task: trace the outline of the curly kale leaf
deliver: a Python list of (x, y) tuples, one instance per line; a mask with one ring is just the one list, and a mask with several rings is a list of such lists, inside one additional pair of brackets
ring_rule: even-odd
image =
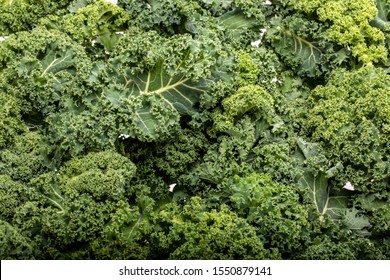
[(189, 170), (193, 164), (199, 161), (203, 153), (207, 146), (208, 141), (204, 134), (187, 129), (184, 129), (177, 132), (176, 134), (166, 141), (156, 143), (154, 147), (144, 143), (139, 143), (136, 145), (133, 141), (123, 140), (121, 144), (125, 153), (137, 166), (137, 177), (147, 176), (152, 173), (164, 176), (167, 180), (174, 180)]
[(21, 119), (20, 109), (15, 99), (11, 96), (0, 91), (0, 102), (1, 106), (0, 111), (0, 149), (4, 148), (13, 142), (14, 138), (20, 133), (21, 133), (26, 129)]
[(299, 137), (298, 142), (299, 148), (303, 155), (305, 164), (303, 176), (298, 181), (299, 186), (303, 189), (309, 190), (312, 201), (316, 209), (320, 215), (320, 219), (323, 220), (325, 214), (329, 214), (334, 219), (340, 219), (344, 210), (346, 210), (348, 203), (348, 196), (346, 190), (343, 195), (341, 192), (336, 190), (336, 194), (331, 194), (331, 188), (328, 184), (328, 179), (335, 176), (340, 168), (340, 164), (330, 168), (328, 170), (324, 170), (326, 158), (323, 157), (321, 148), (316, 143), (309, 143), (300, 138)]
[(176, 33), (180, 26), (184, 25), (188, 18), (196, 16), (201, 9), (199, 5), (194, 1), (173, 1), (169, 0), (157, 1), (154, 0), (150, 1), (120, 0), (117, 4), (129, 13), (135, 24), (147, 30), (154, 28), (162, 30), (168, 33)]
[(42, 155), (41, 150), (45, 148), (42, 135), (36, 132), (26, 132), (26, 133), (16, 136), (14, 144), (7, 149), (0, 150), (0, 174), (8, 175), (13, 179), (23, 182), (27, 182), (33, 178), (47, 171), (47, 163)]
[(203, 182), (218, 184), (222, 182), (224, 178), (236, 175), (246, 176), (254, 172), (269, 173), (272, 177), (292, 183), (300, 171), (295, 167), (297, 160), (292, 156), (296, 145), (294, 141), (295, 136), (289, 125), (285, 123), (276, 110), (283, 101), (281, 99), (277, 101), (278, 105), (274, 106), (276, 102), (272, 95), (259, 85), (248, 85), (239, 88), (237, 91), (226, 97), (221, 102), (221, 106), (216, 108), (211, 115), (213, 125), (206, 128), (206, 132), (211, 139), (203, 157), (195, 167), (187, 175), (181, 176), (180, 180), (196, 188)]
[(25, 203), (28, 199), (26, 186), (19, 182), (13, 180), (9, 176), (5, 175), (0, 175), (0, 220), (11, 222), (17, 208)]
[(302, 139), (298, 139), (298, 145), (304, 157), (303, 174), (297, 183), (300, 188), (305, 191), (318, 214), (321, 223), (328, 217), (335, 221), (341, 222), (351, 231), (361, 236), (369, 235), (367, 228), (371, 225), (368, 218), (364, 216), (355, 208), (350, 208), (351, 195), (349, 190), (342, 189), (340, 185), (338, 190), (335, 185), (330, 184), (329, 180), (337, 174), (342, 168), (340, 163), (324, 171), (327, 166), (325, 162), (326, 158), (323, 157), (321, 148), (316, 144), (307, 142)]
[(73, 1), (69, 0), (51, 1), (45, 0), (1, 0), (0, 11), (1, 16), (0, 23), (0, 36), (11, 34), (19, 31), (30, 30), (37, 25), (40, 19), (51, 14), (63, 14), (66, 12), (64, 8), (66, 8), (69, 3)]
[(9, 38), (0, 46), (0, 50), (4, 51), (4, 55), (1, 59), (4, 64), (0, 72), (0, 88), (9, 94), (15, 97), (21, 108), (21, 112), (25, 115), (37, 116), (41, 115), (45, 116), (52, 111), (56, 111), (63, 106), (67, 96), (75, 96), (82, 95), (83, 88), (81, 85), (81, 81), (88, 78), (87, 74), (90, 68), (90, 62), (81, 46), (75, 43), (67, 36), (63, 33), (54, 30), (50, 31), (42, 27), (38, 27), (29, 33), (25, 32), (21, 32), (16, 35)]
[(76, 250), (72, 250), (72, 245), (68, 247), (68, 250), (62, 250), (60, 254), (62, 258), (73, 259), (149, 259), (154, 244), (150, 244), (150, 234), (156, 230), (151, 218), (154, 214), (154, 208), (155, 202), (149, 197), (141, 194), (137, 196), (134, 204), (130, 204), (123, 200), (115, 204), (115, 209), (111, 209), (111, 213), (107, 213), (108, 217), (108, 221), (103, 225), (101, 231), (92, 239), (87, 243), (85, 242), (82, 247)]
[[(100, 236), (105, 226), (110, 220), (110, 215), (114, 213), (119, 205), (126, 203), (127, 199), (134, 195), (134, 190), (130, 186), (130, 181), (135, 173), (135, 167), (132, 162), (113, 151), (104, 151), (106, 152), (91, 153), (81, 158), (73, 158), (57, 171), (43, 174), (29, 182), (30, 196), (31, 203), (27, 203), (18, 213), (17, 218), (19, 226), (29, 233), (39, 230), (42, 235), (46, 237), (47, 246), (65, 246), (76, 243), (88, 243)], [(31, 210), (25, 211), (29, 206)]]
[(374, 19), (378, 11), (375, 6), (375, 1), (367, 1), (363, 0), (355, 1), (341, 1), (337, 0), (319, 1), (300, 0), (291, 2), (291, 6), (300, 11), (316, 16), (320, 22), (326, 23), (330, 23), (324, 33), (324, 37), (333, 42), (341, 46), (349, 46), (353, 57), (355, 57), (364, 64), (369, 64), (373, 62), (378, 62), (385, 59), (386, 55), (386, 49), (384, 45), (385, 36), (380, 30), (370, 25), (370, 21)]
[(22, 234), (19, 229), (14, 227), (9, 223), (1, 219), (0, 220), (0, 258), (3, 260), (8, 260), (12, 259), (19, 260), (34, 259), (34, 253), (36, 250), (36, 244), (30, 239)]
[(226, 31), (226, 37), (238, 42), (238, 39), (248, 31), (262, 24), (264, 20), (262, 3), (258, 1), (201, 1), (197, 0), (185, 1), (174, 1), (170, 0), (141, 2), (132, 0), (122, 0), (117, 3), (126, 10), (130, 15), (136, 25), (144, 29), (149, 30), (153, 29), (162, 32), (170, 34), (187, 32), (195, 34), (201, 33), (203, 29), (212, 29), (217, 28), (221, 31)]
[(314, 77), (319, 76), (328, 70), (328, 62), (326, 58), (326, 54), (331, 47), (330, 43), (325, 40), (321, 34), (323, 28), (319, 23), (296, 16), (292, 17), (280, 18), (273, 18), (271, 27), (266, 34), (266, 38), (271, 44), (275, 50), (283, 59), (291, 67), (301, 76), (306, 75), (310, 77)]
[(136, 29), (123, 35), (106, 62), (101, 61), (94, 63), (89, 77), (83, 82), (89, 85), (83, 88), (88, 92), (80, 99), (68, 99), (63, 111), (51, 114), (48, 119), (54, 144), (62, 141), (61, 145), (66, 149), (73, 148), (76, 154), (85, 149), (101, 147), (108, 145), (113, 146), (119, 135), (150, 142), (166, 139), (179, 127), (182, 115), (197, 118), (200, 100), (209, 95), (207, 89), (222, 80), (227, 81), (231, 79), (230, 66), (231, 56), (223, 46), (218, 43), (218, 39), (204, 36), (195, 40), (186, 35), (178, 35), (169, 39), (165, 38), (154, 31), (146, 32)]
[(254, 228), (249, 225), (245, 219), (240, 218), (226, 206), (222, 205), (219, 210), (213, 210), (207, 211), (203, 202), (199, 197), (193, 197), (182, 209), (174, 204), (168, 204), (157, 213), (156, 221), (159, 226), (159, 230), (152, 234), (152, 237), (160, 247), (160, 251), (166, 253), (163, 255), (156, 255), (155, 258), (183, 259), (277, 259), (281, 257), (276, 250), (266, 250), (260, 240), (256, 235)]
[(349, 237), (342, 237), (338, 236), (339, 240), (334, 240), (327, 236), (322, 237), (324, 238), (319, 238), (314, 241), (314, 244), (306, 248), (303, 252), (296, 255), (294, 259), (313, 260), (375, 260), (382, 259), (384, 260), (388, 258), (384, 253), (386, 250), (381, 250), (384, 244), (378, 245), (366, 238), (353, 239)]
[(390, 168), (388, 155), (389, 151), (389, 120), (388, 116), (390, 112), (388, 87), (389, 83), (388, 75), (382, 70), (378, 68), (366, 67), (351, 72), (342, 70), (335, 71), (325, 86), (318, 86), (313, 92), (308, 102), (309, 106), (305, 128), (312, 141), (318, 142), (323, 147), (326, 157), (334, 163), (342, 162), (344, 167), (343, 172), (338, 173), (336, 177), (338, 184), (342, 186), (349, 181), (360, 190), (374, 192), (388, 188), (388, 181)]
[(310, 197), (313, 202), (316, 209), (320, 215), (320, 219), (323, 220), (326, 214), (331, 216), (334, 220), (340, 219), (347, 208), (348, 202), (348, 195), (344, 194), (332, 194), (330, 186), (328, 184), (328, 176), (326, 172), (319, 171), (316, 175), (315, 171), (311, 171), (307, 170), (303, 175), (303, 177), (299, 180), (299, 184), (302, 188), (310, 191)]
[(66, 195), (72, 196), (84, 193), (88, 193), (97, 199), (109, 199), (118, 200), (122, 199), (130, 180), (135, 174), (136, 168), (134, 164), (126, 158), (112, 151), (104, 151), (106, 152), (91, 153), (81, 158), (75, 158), (65, 164), (63, 168), (59, 170), (60, 174), (59, 183), (64, 186), (62, 192)]
[(253, 48), (249, 51), (239, 50), (235, 56), (234, 73), (234, 83), (235, 87), (233, 89), (250, 85), (259, 85), (268, 92), (275, 92), (278, 85), (282, 70), (282, 65), (276, 53), (269, 49), (263, 46), (259, 46), (258, 48)]
[(375, 193), (367, 195), (359, 195), (354, 201), (356, 207), (361, 209), (366, 215), (368, 217), (371, 224), (370, 232), (372, 236), (379, 239), (388, 235), (390, 231), (390, 225), (389, 221), (390, 214), (389, 199), (389, 195), (384, 191), (379, 193)]
[(301, 0), (297, 1), (279, 1), (272, 5), (273, 9), (268, 16), (270, 25), (266, 26), (265, 38), (280, 56), (287, 65), (301, 77), (317, 77), (328, 74), (337, 67), (354, 67), (360, 64), (364, 65), (381, 62), (386, 59), (387, 51), (385, 45), (385, 36), (381, 30), (370, 25), (377, 13), (374, 1), (340, 1), (336, 0), (322, 1), (314, 1)]
[[(121, 8), (108, 2), (108, 1), (99, 0), (97, 1), (92, 1), (93, 3), (80, 7), (77, 9), (73, 8), (71, 13), (64, 16), (62, 20), (53, 17), (52, 21), (56, 24), (61, 23), (57, 28), (66, 33), (75, 41), (86, 46), (88, 50), (97, 50), (93, 48), (95, 44), (103, 46), (105, 51), (111, 51), (120, 37), (121, 37), (121, 33), (129, 27), (130, 23), (129, 15)], [(43, 21), (44, 24), (51, 26), (50, 17), (48, 22)], [(91, 43), (94, 39), (95, 43)]]
[[(240, 119), (236, 125), (228, 124), (232, 125), (228, 134), (222, 134), (217, 137), (216, 141), (211, 142), (206, 151), (200, 162), (190, 171), (189, 178), (180, 177), (190, 185), (195, 184), (194, 188), (202, 181), (214, 184), (220, 183), (224, 178), (236, 175), (244, 175), (253, 172), (251, 165), (246, 162), (250, 151), (255, 140), (255, 125), (248, 116), (247, 118)], [(224, 125), (227, 123), (222, 121), (219, 123)], [(186, 181), (190, 178), (190, 182)]]
[[(375, 3), (376, 3), (376, 7), (378, 10), (378, 12), (374, 19), (371, 21), (371, 25), (379, 29), (384, 33), (385, 37), (385, 45), (387, 49), (388, 50), (389, 50), (390, 44), (390, 25), (389, 21), (390, 3), (388, 0), (376, 0)], [(389, 52), (387, 52), (387, 59), (383, 62), (385, 63), (378, 63), (378, 66), (384, 67), (388, 72), (388, 67), (390, 66), (389, 57)]]
[(292, 252), (304, 244), (307, 240), (309, 226), (308, 209), (299, 202), (299, 195), (293, 186), (285, 186), (271, 180), (268, 175), (260, 174), (253, 174), (246, 177), (235, 176), (234, 178), (227, 179), (224, 184), (230, 193), (230, 205), (239, 216), (245, 218), (251, 225), (255, 226), (256, 232), (267, 247), (276, 248), (285, 253)]

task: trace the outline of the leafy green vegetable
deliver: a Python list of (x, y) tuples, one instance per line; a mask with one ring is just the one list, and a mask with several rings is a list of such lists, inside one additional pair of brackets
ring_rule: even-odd
[(226, 182), (231, 193), (230, 199), (232, 203), (232, 207), (239, 215), (244, 217), (250, 224), (256, 225), (256, 230), (267, 247), (273, 248), (274, 247), (279, 248), (281, 252), (287, 252), (298, 249), (302, 243), (305, 243), (306, 233), (308, 226), (308, 212), (306, 208), (299, 203), (299, 196), (294, 187), (281, 185), (273, 182), (268, 176), (262, 175), (254, 174), (244, 178), (236, 177), (230, 182)]
[(23, 124), (21, 121), (20, 110), (14, 98), (6, 94), (0, 94), (0, 101), (2, 105), (0, 112), (0, 148), (4, 148), (13, 141), (17, 134), (23, 132), (24, 128)]
[(335, 162), (343, 162), (345, 171), (340, 173), (336, 177), (341, 187), (348, 181), (365, 191), (377, 191), (381, 189), (386, 189), (389, 169), (388, 156), (388, 148), (389, 126), (387, 117), (389, 113), (389, 95), (386, 89), (389, 79), (382, 69), (368, 67), (350, 72), (341, 70), (334, 72), (327, 85), (317, 87), (309, 100), (312, 104), (308, 114), (306, 124), (313, 141), (317, 141), (321, 143), (328, 158)]
[(0, 36), (11, 34), (18, 31), (30, 30), (37, 25), (40, 19), (51, 14), (64, 14), (66, 11), (63, 9), (72, 1), (66, 0), (54, 1), (40, 0), (0, 0), (0, 13), (2, 16), (0, 20)]
[(167, 205), (166, 209), (162, 209), (159, 213), (158, 217), (158, 221), (170, 227), (167, 233), (167, 227), (152, 235), (158, 242), (163, 250), (171, 251), (173, 246), (177, 248), (167, 257), (174, 259), (266, 259), (275, 259), (279, 258), (277, 251), (269, 251), (264, 249), (263, 245), (256, 235), (254, 229), (247, 223), (245, 219), (240, 218), (223, 205), (219, 211), (215, 210), (208, 212), (202, 209), (202, 200), (198, 197), (193, 197), (187, 206), (186, 204), (181, 211), (174, 205)]
[(390, 158), (390, 152), (389, 1), (381, 0), (271, 1), (223, 0), (119, 0), (117, 5), (101, 0), (49, 1), (0, 1), (0, 258), (8, 259), (390, 259)]
[(293, 5), (297, 10), (309, 13), (315, 12), (322, 23), (327, 21), (331, 23), (329, 27), (325, 32), (325, 36), (330, 40), (340, 45), (345, 46), (349, 44), (353, 56), (358, 58), (358, 60), (364, 63), (377, 62), (385, 58), (386, 51), (384, 45), (384, 35), (379, 31), (368, 23), (374, 18), (377, 13), (374, 1), (368, 1), (364, 0), (356, 1), (341, 1), (337, 0), (319, 1), (297, 0), (299, 1), (292, 1)]

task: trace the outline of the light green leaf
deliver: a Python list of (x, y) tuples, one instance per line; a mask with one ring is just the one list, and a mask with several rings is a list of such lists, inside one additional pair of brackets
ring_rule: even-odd
[(242, 13), (243, 12), (238, 9), (234, 10), (226, 13), (218, 18), (220, 26), (224, 26), (223, 27), (232, 31), (234, 35), (239, 36), (239, 35), (247, 30), (252, 28), (258, 25), (258, 20), (254, 18), (249, 18)]
[(155, 116), (152, 115), (150, 111), (150, 107), (144, 107), (146, 108), (141, 109), (136, 112), (136, 117), (137, 115), (138, 119), (136, 123), (141, 130), (148, 135), (151, 135), (155, 134), (156, 128), (157, 123), (158, 125), (158, 121)]
[(43, 76), (47, 73), (51, 73), (56, 74), (62, 71), (66, 70), (72, 73), (76, 72), (72, 68), (74, 65), (73, 55), (73, 51), (70, 49), (68, 49), (64, 51), (54, 50), (49, 50), (44, 57), (41, 62), (43, 69), (41, 76)]
[(380, 209), (386, 208), (388, 206), (388, 202), (387, 201), (389, 200), (390, 196), (385, 193), (379, 194), (381, 193), (376, 193), (374, 194), (364, 195), (360, 195), (360, 196), (356, 198), (358, 205), (365, 209), (372, 211), (376, 211)]
[[(308, 167), (304, 168), (303, 176), (299, 179), (298, 183), (302, 189), (309, 190), (310, 196), (320, 216), (321, 221), (327, 213), (332, 219), (336, 220), (340, 219), (347, 208), (348, 196), (332, 193), (331, 187), (328, 183), (328, 179), (335, 176), (340, 168), (340, 164), (337, 165), (325, 171), (323, 170), (315, 170), (314, 168)], [(321, 151), (318, 145), (319, 144), (307, 142), (300, 138), (296, 141), (307, 162), (314, 158), (321, 156)]]
[(69, 6), (68, 9), (70, 13), (75, 13), (80, 9), (86, 7), (88, 4), (88, 0), (75, 0), (77, 1), (73, 1)]
[(373, 25), (381, 30), (386, 32), (390, 31), (390, 23), (388, 20), (388, 14), (390, 10), (390, 3), (387, 2), (389, 1), (383, 0), (376, 0), (376, 6), (378, 10), (378, 14), (377, 15), (374, 19), (372, 23)]
[[(145, 72), (137, 75), (127, 73), (115, 81), (119, 83), (123, 83), (123, 92), (127, 97), (132, 96), (148, 96), (157, 95), (162, 98), (165, 106), (181, 114), (190, 114), (196, 110), (195, 105), (199, 100), (201, 94), (206, 92), (207, 86), (207, 80), (203, 80), (196, 82), (191, 81), (185, 74), (180, 74), (173, 76), (168, 75), (164, 69), (162, 62)], [(141, 112), (145, 112), (144, 108)]]
[(368, 218), (363, 216), (358, 215), (358, 210), (354, 208), (352, 209), (348, 209), (345, 214), (344, 221), (344, 222), (350, 230), (362, 236), (366, 236), (371, 234), (367, 230), (363, 229), (370, 226), (370, 223)]
[(311, 143), (307, 142), (301, 138), (297, 138), (297, 143), (305, 158), (307, 159), (318, 156), (320, 154), (320, 150), (319, 145), (315, 143)]
[[(378, 12), (374, 19), (371, 21), (371, 25), (381, 30), (385, 34), (386, 38), (385, 39), (385, 43), (388, 50), (390, 46), (390, 23), (389, 19), (390, 7), (390, 2), (387, 0), (376, 0), (376, 6), (378, 10)], [(385, 67), (386, 65), (387, 71), (389, 71), (390, 61), (388, 56), (388, 58), (384, 63)]]
[(104, 46), (105, 50), (108, 51), (112, 51), (119, 40), (121, 36), (121, 35), (109, 32), (106, 32), (98, 36), (96, 41)]
[(122, 95), (120, 91), (110, 89), (105, 91), (105, 98), (106, 98), (111, 102), (114, 107), (120, 106)]
[(222, 8), (226, 8), (230, 6), (233, 1), (231, 0), (203, 0), (201, 1), (205, 3), (205, 4), (212, 5), (221, 6)]
[(326, 173), (320, 171), (316, 174), (313, 170), (306, 170), (303, 175), (303, 177), (299, 179), (298, 183), (303, 189), (307, 189), (310, 193), (310, 197), (312, 198), (314, 205), (320, 215), (320, 219), (322, 220), (326, 214), (330, 215), (332, 219), (336, 220), (340, 219), (344, 212), (347, 208), (348, 196), (336, 195), (331, 194), (330, 186), (328, 186), (328, 179)]
[(376, 6), (378, 10), (378, 18), (379, 16), (382, 20), (387, 21), (387, 16), (390, 4), (387, 0), (376, 0)]
[(271, 21), (273, 26), (267, 31), (266, 36), (270, 39), (272, 44), (275, 49), (284, 59), (291, 66), (297, 71), (299, 75), (307, 75), (310, 77), (318, 76), (321, 72), (322, 60), (323, 51), (319, 45), (319, 42), (303, 37), (283, 24), (281, 22), (281, 18), (276, 18)]
[(291, 49), (296, 58), (294, 59), (300, 63), (299, 69), (309, 73), (311, 75), (315, 75), (316, 73), (317, 64), (319, 64), (322, 53), (320, 49), (314, 45), (316, 44), (307, 40), (293, 33), (286, 29), (282, 30), (282, 38), (279, 43), (281, 44), (283, 49)]

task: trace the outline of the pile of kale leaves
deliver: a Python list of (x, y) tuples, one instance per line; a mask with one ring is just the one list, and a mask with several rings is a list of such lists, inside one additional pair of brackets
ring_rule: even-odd
[(390, 251), (390, 43), (390, 0), (122, 0), (115, 4), (100, 0), (53, 1), (43, 0), (0, 0), (0, 259), (390, 259)]

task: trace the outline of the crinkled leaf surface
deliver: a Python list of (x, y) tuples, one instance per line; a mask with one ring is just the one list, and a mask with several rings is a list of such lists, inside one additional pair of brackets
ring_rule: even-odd
[[(304, 170), (303, 176), (299, 179), (298, 184), (304, 189), (309, 190), (312, 200), (322, 220), (325, 214), (329, 215), (334, 219), (340, 219), (344, 212), (347, 208), (348, 196), (345, 195), (333, 194), (331, 188), (328, 183), (328, 179), (334, 176), (337, 171), (337, 166), (326, 171), (318, 170), (309, 167)], [(306, 160), (309, 160), (320, 155), (319, 147), (313, 143), (306, 142), (302, 139), (298, 139), (298, 145), (302, 152)]]
[(152, 69), (139, 75), (127, 77), (126, 87), (130, 90), (130, 95), (160, 95), (163, 99), (165, 105), (181, 113), (188, 113), (194, 110), (194, 106), (199, 99), (200, 95), (205, 92), (206, 88), (205, 81), (196, 82), (192, 82), (185, 75), (169, 76), (163, 69), (162, 64), (158, 64)]
[(299, 68), (302, 69), (310, 74), (314, 76), (316, 67), (320, 63), (321, 51), (313, 42), (310, 42), (286, 29), (282, 32), (282, 38), (279, 42), (282, 48), (292, 50), (296, 57), (296, 60), (301, 62)]
[(134, 107), (135, 124), (145, 133), (153, 138), (155, 137), (156, 131), (160, 125), (158, 116), (155, 112), (156, 108), (155, 103), (157, 102), (165, 108), (164, 110), (178, 115), (190, 115), (197, 111), (196, 106), (202, 94), (206, 93), (208, 80), (204, 79), (196, 82), (192, 81), (183, 74), (171, 76), (164, 70), (162, 61), (154, 67), (142, 73), (136, 74), (132, 74), (127, 70), (124, 75), (118, 73), (122, 69), (118, 69), (114, 79), (118, 90), (112, 87), (106, 88), (103, 92), (103, 97), (110, 101), (111, 105), (115, 108), (120, 108), (124, 104), (129, 103), (132, 98), (142, 98), (142, 106)]
[[(387, 0), (376, 0), (376, 6), (378, 10), (378, 14), (376, 15), (371, 24), (375, 27), (379, 28), (385, 35), (386, 37), (385, 42), (387, 46), (388, 49), (390, 45), (390, 23), (389, 19), (390, 7), (390, 2)], [(385, 61), (385, 66), (389, 67), (390, 63), (389, 59), (388, 57), (386, 63)]]
[(368, 218), (364, 216), (360, 216), (358, 210), (354, 208), (347, 210), (344, 219), (345, 224), (347, 225), (349, 229), (357, 233), (357, 234), (365, 236), (371, 234), (366, 230), (364, 230), (364, 228), (369, 227), (370, 223)]
[(320, 68), (322, 60), (323, 50), (318, 45), (318, 43), (307, 38), (301, 36), (292, 30), (280, 23), (278, 19), (274, 19), (274, 26), (267, 32), (274, 48), (292, 66), (298, 70), (298, 74), (305, 74), (310, 77), (314, 77), (321, 73)]
[[(336, 190), (328, 183), (328, 179), (332, 177), (337, 173), (338, 165), (337, 165), (325, 171), (319, 170), (315, 170), (312, 168), (305, 168), (302, 178), (299, 179), (298, 184), (304, 189), (309, 190), (310, 195), (315, 207), (320, 215), (320, 220), (323, 220), (325, 215), (329, 215), (334, 220), (343, 220), (346, 226), (351, 230), (361, 235), (367, 235), (367, 232), (364, 228), (369, 226), (370, 224), (367, 217), (361, 216), (358, 215), (358, 210), (354, 208), (349, 208), (348, 205), (349, 195), (343, 190)], [(309, 158), (317, 157), (320, 151), (317, 145), (318, 144), (306, 142), (302, 139), (298, 139), (298, 145), (307, 161), (311, 159)]]
[(68, 49), (61, 53), (59, 53), (53, 50), (50, 50), (42, 60), (41, 63), (44, 68), (44, 70), (42, 74), (43, 75), (48, 72), (55, 73), (68, 69), (74, 64), (73, 59), (73, 53), (71, 49)]
[(244, 32), (244, 31), (254, 27), (258, 24), (258, 20), (254, 18), (249, 18), (242, 13), (239, 9), (237, 9), (226, 13), (218, 18), (218, 20), (219, 24), (229, 30), (233, 31), (233, 34), (237, 35), (237, 36)]
[(340, 219), (343, 213), (347, 206), (348, 196), (334, 196), (331, 194), (331, 190), (328, 184), (328, 179), (325, 172), (318, 172), (318, 174), (311, 170), (304, 171), (303, 177), (299, 181), (300, 186), (310, 191), (310, 195), (313, 200), (315, 207), (320, 214), (322, 219), (325, 214), (329, 215), (334, 219)]

